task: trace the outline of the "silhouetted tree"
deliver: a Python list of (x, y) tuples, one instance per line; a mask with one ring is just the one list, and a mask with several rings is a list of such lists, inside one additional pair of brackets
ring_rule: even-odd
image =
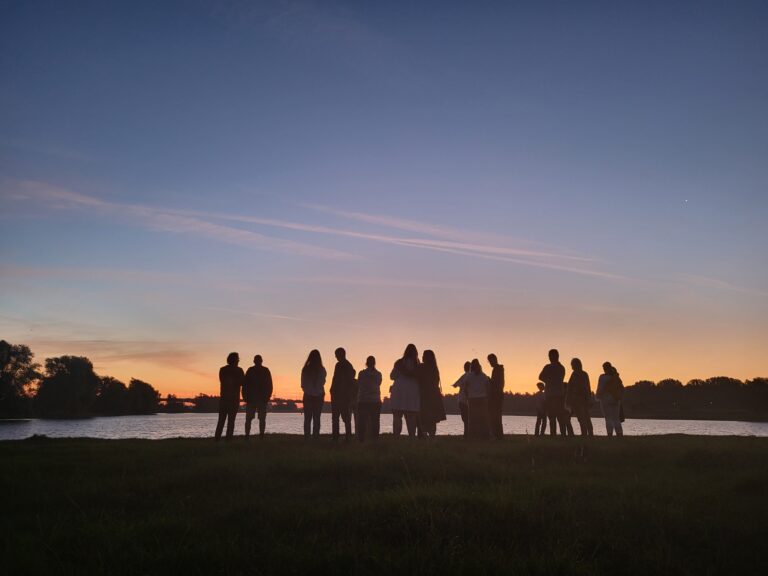
[(40, 378), (39, 365), (33, 362), (33, 354), (27, 345), (13, 345), (4, 340), (0, 340), (0, 416), (5, 418), (26, 415), (29, 409), (30, 389), (33, 383)]
[(131, 414), (155, 414), (158, 410), (160, 393), (151, 385), (138, 379), (131, 379), (127, 390), (128, 404), (128, 412)]
[(35, 409), (40, 416), (53, 418), (62, 417), (81, 417), (91, 415), (92, 409), (101, 380), (94, 372), (92, 363), (86, 357), (66, 356), (45, 359), (46, 374), (40, 383), (35, 400)]
[(218, 413), (219, 409), (219, 403), (220, 399), (219, 396), (214, 396), (203, 394), (198, 394), (193, 400), (193, 412), (210, 413)]
[(101, 377), (93, 410), (96, 413), (102, 415), (122, 415), (129, 413), (128, 396), (128, 389), (122, 382), (112, 377)]
[(166, 399), (165, 412), (170, 413), (179, 413), (187, 411), (187, 409), (183, 402), (175, 395), (169, 394)]

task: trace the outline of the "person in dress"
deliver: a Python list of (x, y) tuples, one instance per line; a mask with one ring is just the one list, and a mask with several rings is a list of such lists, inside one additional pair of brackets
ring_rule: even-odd
[(395, 362), (389, 377), (393, 380), (390, 401), (393, 414), (393, 436), (399, 436), (402, 431), (402, 420), (405, 419), (409, 437), (415, 437), (418, 426), (418, 418), (420, 410), (420, 391), (418, 378), (419, 364), (418, 352), (415, 344), (408, 344), (401, 358)]
[(446, 420), (446, 416), (440, 380), (440, 375), (434, 352), (430, 350), (425, 350), (422, 357), (422, 362), (419, 368), (418, 375), (420, 392), (419, 436), (425, 435), (430, 438), (435, 436), (437, 423)]
[(305, 438), (309, 438), (311, 433), (313, 437), (318, 438), (320, 433), (320, 422), (324, 401), (325, 391), (324, 387), (326, 381), (327, 373), (322, 363), (320, 352), (315, 349), (310, 352), (301, 372), (301, 387), (303, 391), (304, 431)]
[(491, 380), (483, 371), (480, 363), (478, 359), (473, 359), (471, 363), (470, 371), (466, 378), (466, 386), (468, 402), (468, 437), (475, 439), (488, 439), (490, 432), (488, 418), (488, 392), (491, 385)]

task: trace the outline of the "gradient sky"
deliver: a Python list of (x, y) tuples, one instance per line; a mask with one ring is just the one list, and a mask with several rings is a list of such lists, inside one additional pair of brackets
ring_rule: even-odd
[(768, 376), (768, 33), (768, 6), (763, 2), (207, 2), (42, 2), (31, 0), (0, 4), (0, 338), (30, 345), (39, 359), (62, 354), (87, 355), (100, 374), (147, 380), (166, 394), (218, 393), (217, 370), (231, 350), (240, 351), (243, 367), (259, 352), (275, 375), (277, 396), (299, 397), (298, 372), (310, 348), (319, 348), (329, 369), (335, 347), (344, 346), (357, 369), (374, 353), (385, 375), (408, 342), (435, 350), (445, 385), (458, 377), (464, 360), (495, 352), (506, 366), (508, 390), (532, 392), (549, 347), (559, 347), (564, 361), (578, 355), (595, 382), (602, 361), (611, 360), (628, 382), (640, 379)]

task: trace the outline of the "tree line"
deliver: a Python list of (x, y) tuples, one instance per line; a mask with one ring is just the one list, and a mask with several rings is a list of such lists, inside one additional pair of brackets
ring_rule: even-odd
[[(159, 393), (151, 384), (132, 378), (128, 385), (112, 377), (96, 375), (90, 359), (77, 356), (63, 356), (45, 359), (43, 372), (28, 345), (14, 345), (0, 339), (0, 418), (13, 418), (33, 416), (48, 418), (65, 418), (107, 415), (150, 414), (158, 412), (218, 412), (219, 396), (198, 394), (189, 405), (170, 394), (161, 406)], [(723, 376), (703, 380), (695, 379), (686, 383), (673, 379), (666, 379), (656, 382), (642, 380), (625, 387), (622, 401), (627, 418), (639, 418), (768, 421), (768, 378), (756, 378), (744, 381)], [(533, 393), (507, 393), (505, 394), (504, 415), (536, 415), (536, 399)], [(275, 399), (270, 406), (272, 411), (293, 412), (301, 410), (294, 400)], [(459, 414), (458, 397), (447, 393), (444, 397), (446, 413)], [(389, 398), (384, 398), (381, 412), (389, 412)], [(599, 410), (595, 405), (592, 416), (599, 416)]]
[(34, 355), (28, 346), (0, 340), (0, 418), (14, 418), (34, 416), (45, 418), (74, 418), (101, 415), (126, 415), (153, 414), (157, 412), (160, 398), (159, 393), (152, 385), (137, 379), (131, 379), (128, 385), (110, 376), (100, 376), (95, 373), (92, 362), (87, 357), (65, 356), (46, 358), (42, 372), (40, 364), (34, 362)]

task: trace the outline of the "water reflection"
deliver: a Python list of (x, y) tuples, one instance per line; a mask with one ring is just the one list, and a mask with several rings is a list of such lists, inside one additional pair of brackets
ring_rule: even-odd
[[(0, 440), (24, 439), (37, 434), (52, 437), (87, 437), (107, 439), (132, 438), (155, 439), (182, 437), (213, 437), (217, 414), (159, 414), (154, 416), (138, 416), (104, 417), (80, 420), (34, 420), (0, 424)], [(624, 430), (626, 435), (646, 435), (669, 434), (759, 436), (768, 436), (768, 423), (758, 423), (723, 421), (653, 420), (630, 420), (626, 421)], [(301, 434), (303, 429), (303, 415), (294, 413), (270, 413), (267, 422), (267, 433)], [(505, 434), (532, 434), (535, 422), (535, 417), (503, 416)], [(449, 415), (447, 421), (438, 424), (438, 435), (461, 435), (463, 428), (459, 415)], [(391, 414), (382, 415), (382, 433), (391, 433)], [(596, 435), (605, 435), (604, 420), (595, 418), (594, 422)], [(322, 433), (330, 432), (330, 414), (322, 414)], [(236, 420), (236, 434), (243, 434), (244, 416), (241, 412)]]

